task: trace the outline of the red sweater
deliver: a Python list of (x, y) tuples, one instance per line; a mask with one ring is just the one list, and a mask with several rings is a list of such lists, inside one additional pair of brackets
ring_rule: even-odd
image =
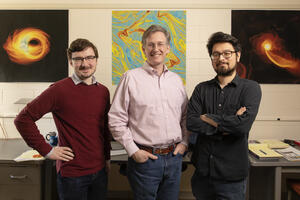
[(108, 89), (99, 83), (91, 85), (81, 83), (76, 86), (71, 78), (66, 78), (53, 84), (40, 95), (31, 102), (19, 113), (14, 122), (18, 130), (28, 145), (38, 151), (41, 155), (45, 156), (51, 151), (52, 147), (48, 144), (40, 133), (35, 123), (39, 119), (46, 113), (51, 112), (53, 116), (57, 129), (59, 137), (59, 146), (65, 146), (70, 147), (73, 151), (75, 156), (73, 160), (67, 162), (61, 161), (57, 161), (58, 170), (60, 171), (62, 176), (72, 177), (81, 176), (97, 172), (105, 166), (105, 160), (110, 160), (110, 141), (111, 137), (108, 128), (108, 113), (110, 105), (110, 97)]

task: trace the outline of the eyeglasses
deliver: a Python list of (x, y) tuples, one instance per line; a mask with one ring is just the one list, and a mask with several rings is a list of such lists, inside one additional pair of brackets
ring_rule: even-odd
[(232, 57), (232, 54), (238, 52), (236, 51), (225, 51), (221, 53), (219, 52), (213, 52), (211, 55), (211, 59), (213, 60), (217, 60), (219, 59), (221, 55), (226, 59), (228, 59)]
[(81, 64), (85, 59), (87, 62), (91, 62), (97, 57), (95, 56), (89, 56), (85, 57), (75, 57), (71, 59), (73, 60), (75, 64)]

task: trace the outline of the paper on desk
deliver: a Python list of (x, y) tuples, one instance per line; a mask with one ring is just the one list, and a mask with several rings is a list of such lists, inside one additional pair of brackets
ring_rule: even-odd
[(284, 149), (276, 150), (276, 151), (282, 155), (283, 155), (284, 158), (290, 161), (300, 161), (300, 152), (299, 150), (295, 148), (290, 146), (290, 147)]
[(269, 148), (274, 149), (272, 148), (277, 149), (283, 149), (289, 147), (289, 144), (283, 142), (279, 140), (273, 139), (258, 139), (257, 141), (264, 144), (267, 144)]
[(120, 155), (126, 155), (127, 153), (123, 146), (119, 143), (115, 141), (111, 142), (112, 151), (111, 149), (110, 154), (111, 156)]
[(120, 155), (126, 155), (127, 153), (125, 149), (122, 149), (118, 150), (111, 150), (110, 153), (111, 156)]
[(26, 151), (19, 156), (14, 159), (14, 161), (18, 162), (27, 161), (40, 160), (44, 160), (45, 158), (39, 154), (36, 150), (28, 150)]

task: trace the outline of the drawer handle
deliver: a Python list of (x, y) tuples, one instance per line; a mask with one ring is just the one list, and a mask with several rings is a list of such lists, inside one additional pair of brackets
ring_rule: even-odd
[(23, 179), (27, 178), (27, 175), (18, 176), (12, 175), (10, 175), (10, 178), (13, 179)]

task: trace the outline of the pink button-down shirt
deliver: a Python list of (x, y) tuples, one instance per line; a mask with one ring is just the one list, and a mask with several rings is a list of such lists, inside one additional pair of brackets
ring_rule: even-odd
[(187, 145), (188, 141), (188, 135), (186, 129), (186, 108), (188, 99), (181, 78), (175, 73), (170, 71), (165, 67), (161, 76), (158, 76), (157, 72), (145, 62), (144, 66), (125, 72), (116, 90), (109, 113), (109, 127), (114, 138), (124, 146), (129, 156), (139, 150), (136, 143), (146, 146), (153, 147), (163, 147), (173, 143), (181, 142)]

